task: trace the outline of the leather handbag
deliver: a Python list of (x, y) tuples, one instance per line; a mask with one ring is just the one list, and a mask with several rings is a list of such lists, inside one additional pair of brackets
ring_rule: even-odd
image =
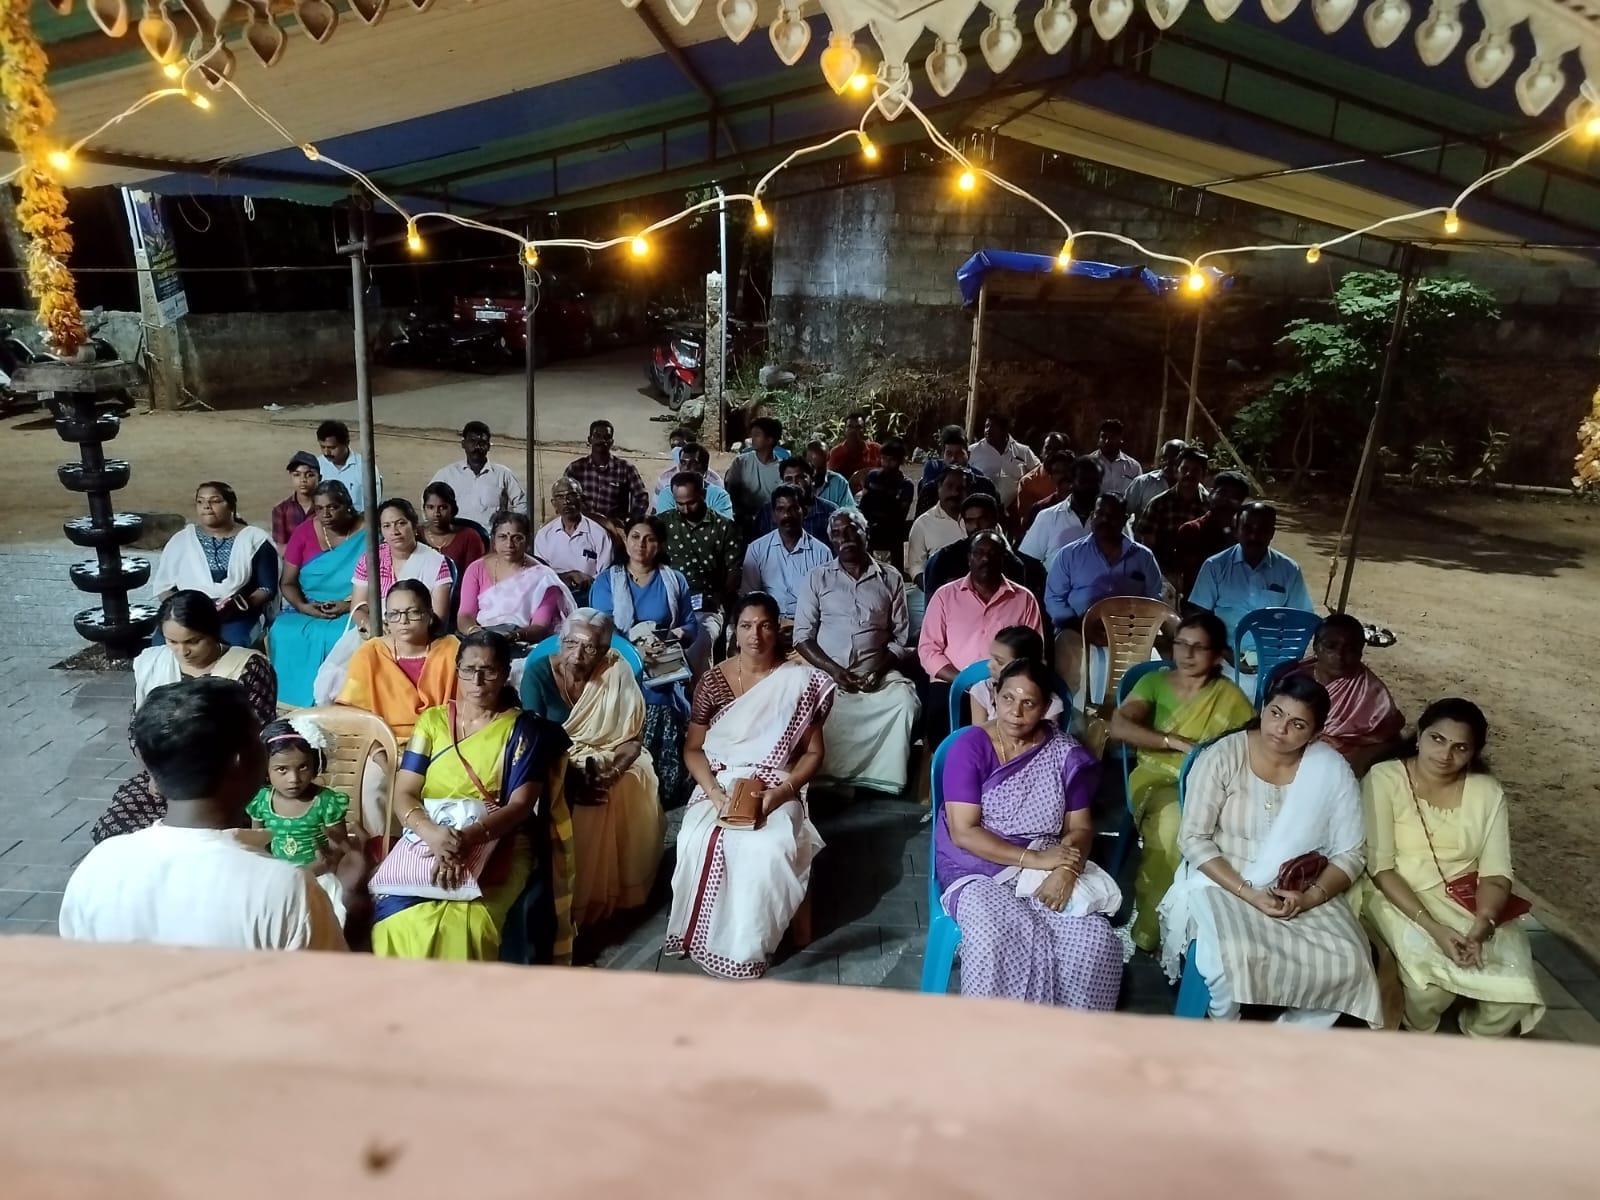
[[(1436, 852), (1424, 812), (1407, 767), (1406, 774), (1409, 791), (1438, 873), (1448, 896), (1469, 914), (1477, 918), (1477, 895), (1480, 874), (1476, 871), (1470, 871), (1454, 879), (1446, 878)], [(1517, 919), (1531, 912), (1533, 904), (1525, 898), (1509, 892), (1499, 914), (1492, 922), (1497, 926)]]
[(1329, 864), (1328, 857), (1316, 851), (1310, 851), (1285, 862), (1281, 865), (1277, 879), (1277, 887), (1282, 890), (1299, 893), (1305, 891), (1315, 883)]
[(762, 819), (761, 798), (766, 789), (763, 781), (753, 777), (746, 777), (736, 780), (730, 793), (728, 806), (718, 822), (728, 829), (752, 829), (758, 827)]

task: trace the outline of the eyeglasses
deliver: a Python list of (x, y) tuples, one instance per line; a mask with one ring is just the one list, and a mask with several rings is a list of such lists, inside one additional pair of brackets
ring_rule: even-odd
[(497, 677), (505, 673), (498, 666), (484, 667), (470, 667), (458, 665), (457, 672), (461, 678), (477, 681), (483, 681)]
[(1192, 641), (1179, 640), (1175, 639), (1173, 643), (1174, 650), (1180, 648), (1193, 653), (1206, 653), (1210, 652), (1212, 648), (1209, 643), (1200, 643)]
[(421, 610), (398, 610), (383, 613), (384, 620), (391, 624), (419, 622), (427, 620), (430, 614)]

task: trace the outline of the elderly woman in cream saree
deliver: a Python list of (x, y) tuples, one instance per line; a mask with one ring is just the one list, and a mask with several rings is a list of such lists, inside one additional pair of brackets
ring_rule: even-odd
[(591, 608), (578, 609), (562, 622), (557, 653), (528, 663), (521, 682), (523, 709), (562, 724), (570, 740), (566, 793), (572, 812), (575, 866), (573, 918), (580, 929), (602, 922), (616, 911), (642, 906), (651, 892), (662, 855), (665, 825), (652, 758), (642, 744), (646, 702), (630, 665), (610, 644), (614, 626), (609, 616)]

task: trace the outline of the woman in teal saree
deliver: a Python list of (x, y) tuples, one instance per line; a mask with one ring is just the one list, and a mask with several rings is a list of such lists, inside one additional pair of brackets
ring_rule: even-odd
[(327, 481), (314, 491), (314, 518), (297, 527), (287, 546), (279, 589), (285, 606), (272, 624), (268, 636), (268, 654), (279, 680), (278, 702), (298, 707), (314, 704), (313, 685), (319, 668), (347, 627), (355, 568), (364, 546), (364, 517), (355, 509), (347, 489), (339, 481)]

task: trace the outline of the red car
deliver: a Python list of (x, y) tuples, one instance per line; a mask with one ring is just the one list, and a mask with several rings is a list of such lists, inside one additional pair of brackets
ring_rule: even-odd
[[(554, 356), (586, 355), (592, 352), (596, 339), (594, 318), (584, 293), (565, 287), (557, 277), (543, 273), (535, 327), (535, 362), (540, 365)], [(461, 323), (480, 322), (504, 327), (506, 347), (514, 357), (522, 355), (525, 317), (523, 298), (519, 290), (516, 294), (477, 295), (457, 296), (453, 302), (453, 319)]]

